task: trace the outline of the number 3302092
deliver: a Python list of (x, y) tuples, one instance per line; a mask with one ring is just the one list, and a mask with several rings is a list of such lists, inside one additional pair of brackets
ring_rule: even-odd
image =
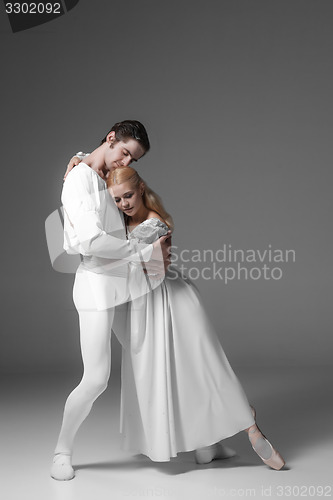
[(45, 14), (43, 13), (50, 14), (61, 14), (61, 4), (58, 2), (55, 3), (49, 2), (45, 4), (43, 3), (19, 3), (17, 2), (13, 3), (9, 2), (5, 4), (7, 14)]

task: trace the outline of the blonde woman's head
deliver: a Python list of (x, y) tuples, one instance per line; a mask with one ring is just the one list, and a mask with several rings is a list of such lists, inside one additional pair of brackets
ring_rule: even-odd
[(171, 230), (173, 227), (173, 222), (171, 216), (167, 213), (159, 196), (147, 186), (145, 182), (134, 168), (127, 166), (129, 167), (119, 167), (110, 172), (107, 181), (107, 186), (115, 201), (119, 209), (123, 211), (128, 217), (135, 215), (142, 206), (142, 204), (149, 210), (157, 213)]

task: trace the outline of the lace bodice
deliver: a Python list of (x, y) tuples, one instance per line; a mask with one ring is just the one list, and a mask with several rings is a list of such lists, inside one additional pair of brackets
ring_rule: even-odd
[(162, 236), (166, 234), (169, 230), (168, 226), (157, 218), (151, 218), (144, 221), (133, 229), (132, 231), (128, 231), (127, 236), (129, 240), (134, 240), (139, 243), (144, 243), (148, 244), (152, 243)]

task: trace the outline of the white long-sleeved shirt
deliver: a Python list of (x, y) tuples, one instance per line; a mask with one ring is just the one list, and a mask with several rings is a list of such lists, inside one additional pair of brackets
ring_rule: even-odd
[(152, 245), (136, 245), (126, 239), (123, 217), (106, 188), (106, 183), (96, 172), (82, 161), (68, 175), (64, 183), (61, 199), (64, 207), (64, 248), (68, 254), (81, 254), (87, 269), (97, 273), (104, 273), (112, 270), (116, 273), (116, 267), (120, 272), (120, 267), (131, 261), (149, 260), (153, 249)]

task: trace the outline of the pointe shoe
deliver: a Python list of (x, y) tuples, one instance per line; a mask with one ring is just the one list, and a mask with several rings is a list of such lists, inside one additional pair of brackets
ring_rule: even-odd
[[(260, 430), (256, 423), (248, 429), (248, 436), (253, 449), (265, 464), (272, 468), (276, 470), (280, 470), (285, 464), (284, 460), (280, 454), (272, 445), (263, 434)], [(255, 409), (251, 405), (251, 410), (255, 420), (256, 418), (256, 413)]]
[(58, 453), (54, 455), (53, 463), (51, 469), (51, 477), (55, 479), (55, 480), (64, 481), (73, 479), (75, 477), (75, 473), (73, 468), (71, 464), (71, 455), (64, 453)]
[(220, 442), (195, 450), (195, 460), (197, 464), (209, 464), (212, 460), (223, 459), (227, 459), (232, 457), (236, 455), (236, 452), (232, 449), (224, 445)]

